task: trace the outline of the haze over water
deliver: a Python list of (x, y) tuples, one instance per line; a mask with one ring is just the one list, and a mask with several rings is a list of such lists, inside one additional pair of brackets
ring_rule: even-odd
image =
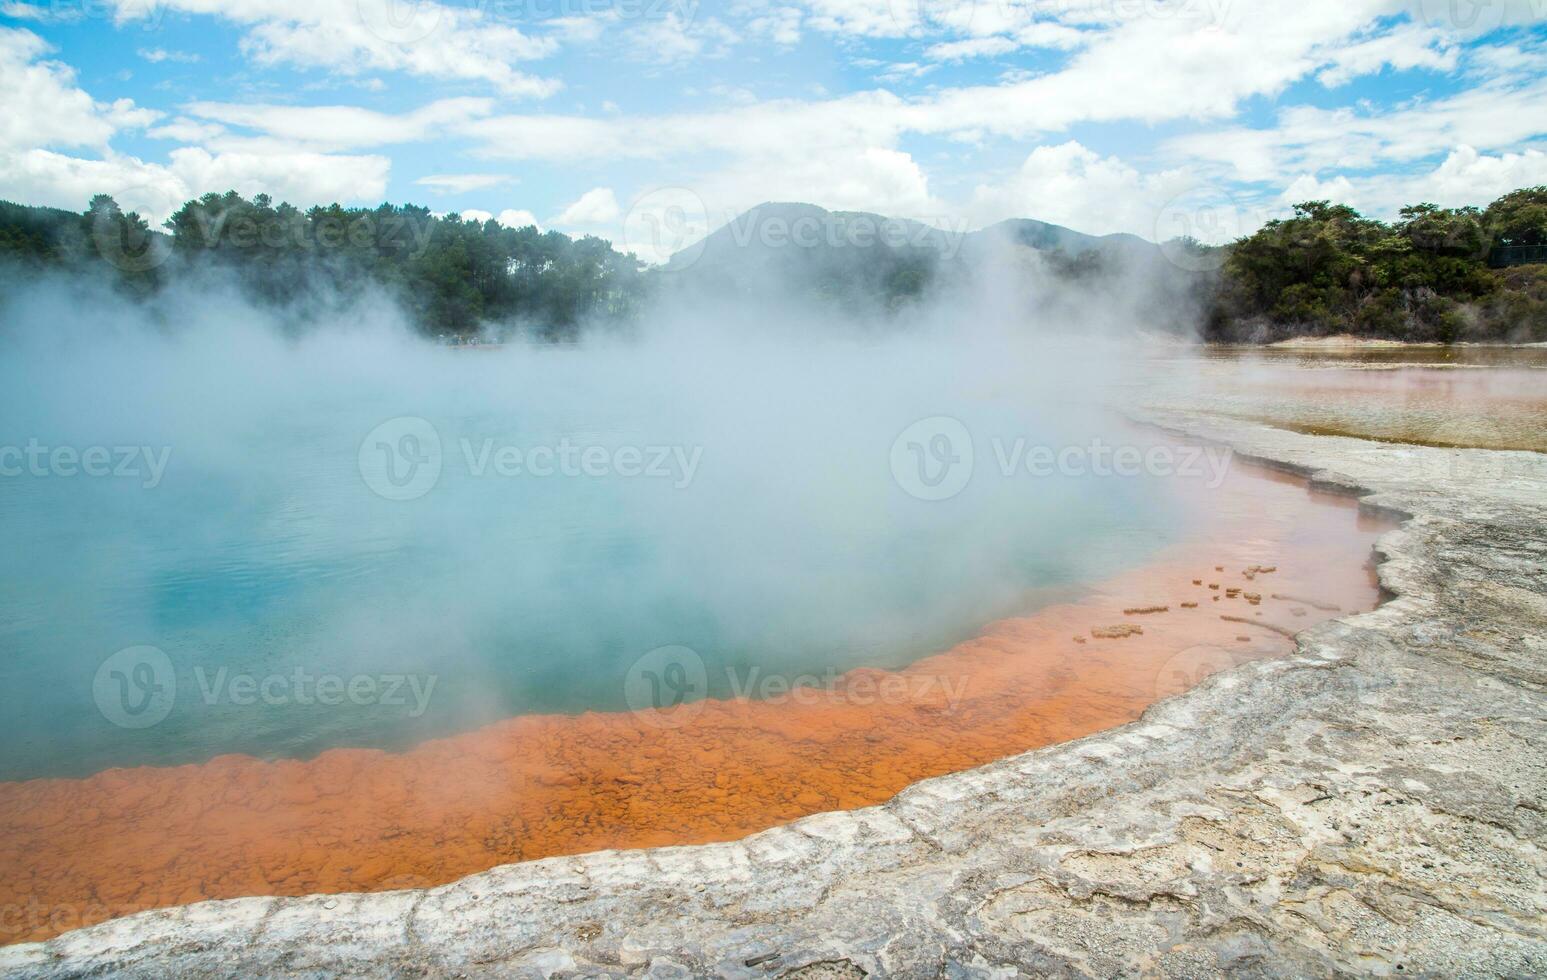
[[(87, 774), (109, 766), (195, 762), (228, 752), (307, 757), (333, 746), (398, 747), (517, 714), (629, 709), (639, 659), (664, 644), (690, 647), (705, 663), (701, 693), (724, 698), (761, 676), (830, 678), (855, 666), (900, 666), (973, 635), (984, 623), (1046, 600), (1033, 591), (1090, 582), (1138, 562), (1183, 531), (1174, 502), (1153, 478), (1003, 475), (999, 456), (1019, 441), (1057, 448), (1115, 432), (1084, 391), (1090, 364), (1005, 342), (993, 353), (919, 336), (890, 340), (713, 341), (700, 335), (559, 349), (443, 350), (382, 329), (285, 339), (263, 324), (231, 323), (157, 336), (130, 324), (105, 324), (90, 344), (78, 328), (12, 335), (0, 375), (0, 443), (57, 447), (145, 448), (129, 476), (42, 475), (10, 479), (0, 505), (0, 532), (16, 544), (1, 557), (0, 641), (6, 647), (5, 778)], [(892, 447), (909, 424), (940, 415), (962, 421), (977, 448), (972, 482), (950, 500), (920, 500), (898, 481)], [(111, 701), (149, 678), (102, 665), (115, 651), (145, 645), (166, 653), (175, 696), (163, 720), (140, 729), (113, 723)], [(373, 467), (377, 452), (421, 449), (438, 439), (438, 477), (407, 499)], [(561, 459), (566, 447), (602, 467), (533, 476), (545, 450)], [(319, 680), (367, 686), (322, 704)]]

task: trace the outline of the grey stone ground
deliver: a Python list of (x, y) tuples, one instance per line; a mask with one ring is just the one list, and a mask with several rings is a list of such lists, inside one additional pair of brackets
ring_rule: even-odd
[(29, 976), (526, 976), (579, 975), (783, 977), (938, 976), (1547, 976), (1547, 698), (1547, 456), (1397, 447), (1167, 413), (1150, 419), (1311, 475), (1321, 484), (1375, 491), (1365, 502), (1412, 518), (1380, 541), (1382, 583), (1398, 598), (1377, 610), (1302, 633), (1295, 658), (1238, 667), (1154, 708), (1126, 727), (916, 785), (878, 808), (819, 815), (730, 844), (594, 854), (505, 866), (433, 890), (288, 899), (252, 898), (143, 913), (34, 944), (0, 949), (0, 972)]

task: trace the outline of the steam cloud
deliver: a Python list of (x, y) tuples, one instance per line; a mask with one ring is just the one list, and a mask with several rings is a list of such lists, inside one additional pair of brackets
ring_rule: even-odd
[[(726, 667), (795, 674), (903, 664), (972, 634), (984, 623), (1143, 556), (1176, 531), (1174, 510), (1150, 480), (1007, 479), (995, 471), (990, 439), (1072, 446), (1114, 431), (1100, 389), (1122, 381), (1115, 346), (1132, 343), (1137, 296), (1075, 291), (1036, 271), (1034, 256), (1007, 254), (993, 275), (888, 322), (820, 313), (796, 297), (783, 306), (707, 299), (668, 289), (634, 336), (596, 336), (575, 346), (514, 343), (498, 350), (452, 350), (416, 336), (382, 296), (322, 303), (304, 318), (252, 306), (221, 281), (183, 282), (140, 307), (57, 280), (15, 289), (0, 312), (0, 446), (169, 448), (157, 481), (56, 474), (7, 478), (0, 527), (12, 544), (0, 559), (0, 628), (11, 673), (3, 735), (16, 750), (6, 777), (85, 773), (113, 764), (191, 762), (229, 751), (305, 756), (338, 744), (393, 747), (526, 711), (621, 710), (628, 666), (657, 645), (684, 644), (705, 657), (713, 695), (726, 695)], [(193, 671), (289, 675), (299, 664), (314, 673), (435, 676), (438, 685), (421, 717), (387, 707), (249, 706), (203, 702)], [(164, 723), (128, 739), (91, 705), (92, 675), (109, 653), (139, 643), (164, 649), (178, 671), (178, 703)], [(922, 418), (958, 419), (977, 447), (974, 479), (951, 500), (921, 501), (900, 485), (889, 454), (900, 432)], [(367, 432), (401, 417), (426, 421), (440, 439), (439, 479), (416, 500), (389, 500), (371, 491), (358, 463)], [(665, 447), (698, 463), (667, 478), (494, 472), (497, 452), (569, 445), (607, 451)]]

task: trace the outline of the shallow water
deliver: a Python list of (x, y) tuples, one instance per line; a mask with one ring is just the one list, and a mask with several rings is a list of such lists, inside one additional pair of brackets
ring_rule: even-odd
[(1523, 346), (1439, 345), (1266, 347), (1231, 345), (1210, 345), (1200, 349), (1201, 356), (1215, 360), (1243, 362), (1277, 362), (1289, 365), (1480, 367), (1525, 368), (1547, 369), (1547, 345)]
[(1405, 347), (1309, 350), (1217, 348), (1208, 350), (1203, 359), (1186, 359), (1184, 371), (1190, 382), (1168, 403), (1197, 408), (1201, 398), (1217, 413), (1315, 435), (1333, 435), (1444, 448), (1478, 448), (1547, 452), (1547, 348)]

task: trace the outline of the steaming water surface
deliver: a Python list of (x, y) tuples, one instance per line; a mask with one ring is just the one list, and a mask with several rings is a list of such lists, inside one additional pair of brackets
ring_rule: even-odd
[[(690, 647), (705, 664), (700, 691), (723, 698), (767, 676), (825, 679), (860, 665), (899, 666), (972, 635), (983, 624), (1138, 563), (1187, 530), (1169, 489), (1151, 478), (1003, 475), (1001, 458), (1020, 440), (1055, 447), (1121, 440), (1112, 423), (1083, 401), (1084, 369), (1016, 349), (970, 358), (949, 344), (703, 345), (454, 352), (371, 334), (286, 342), (258, 329), (160, 340), (109, 332), (91, 344), (29, 338), (0, 367), (0, 444), (112, 449), (116, 469), (130, 447), (148, 447), (126, 475), (90, 477), (52, 467), (5, 479), (0, 531), (11, 545), (0, 559), (0, 642), (4, 648), (4, 778), (86, 774), (110, 766), (185, 763), (233, 752), (306, 757), (333, 746), (398, 747), (516, 714), (639, 708), (640, 658), (664, 644)], [(949, 501), (918, 500), (893, 471), (892, 443), (915, 420), (947, 414), (966, 425), (976, 451), (971, 483)], [(170, 713), (144, 729), (115, 725), (113, 708), (169, 679)], [(591, 471), (537, 475), (512, 466), (513, 451), (553, 450), (557, 467), (567, 445), (572, 457), (593, 446)], [(170, 678), (101, 667), (114, 652), (142, 645), (165, 652)], [(382, 477), (388, 464), (401, 479), (414, 458), (440, 474), (415, 500)]]

